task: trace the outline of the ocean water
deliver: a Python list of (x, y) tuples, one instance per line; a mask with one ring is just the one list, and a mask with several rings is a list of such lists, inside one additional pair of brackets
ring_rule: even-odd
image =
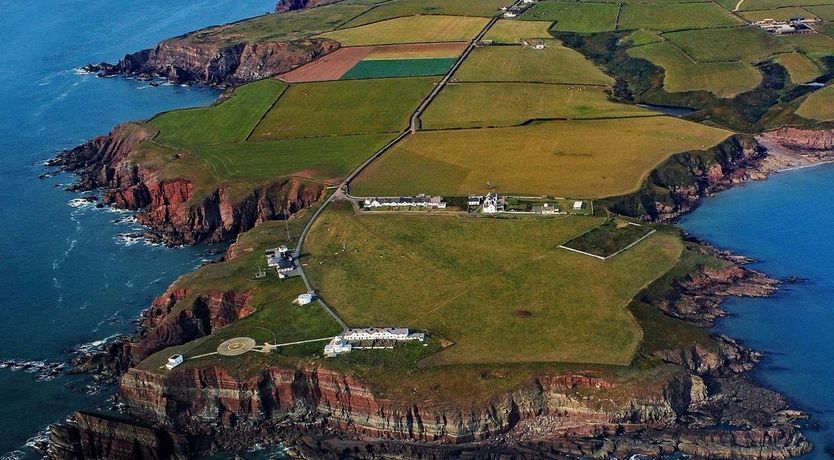
[[(138, 314), (179, 275), (193, 269), (207, 257), (206, 247), (170, 249), (123, 241), (119, 235), (136, 228), (134, 224), (113, 222), (124, 215), (87, 206), (71, 207), (67, 202), (79, 196), (62, 190), (73, 178), (65, 175), (41, 180), (42, 162), (64, 148), (72, 147), (95, 135), (104, 134), (118, 122), (146, 118), (157, 112), (174, 108), (208, 104), (218, 96), (215, 90), (174, 86), (150, 87), (144, 83), (125, 79), (103, 79), (76, 73), (74, 69), (89, 62), (114, 61), (126, 53), (155, 45), (156, 41), (206, 26), (261, 14), (274, 6), (274, 0), (192, 0), (185, 2), (153, 0), (111, 2), (104, 0), (0, 0), (0, 179), (0, 360), (66, 362), (68, 349), (132, 330)], [(63, 376), (45, 380), (40, 373), (6, 369), (0, 370), (0, 458), (31, 457), (33, 452), (21, 447), (50, 423), (62, 420), (72, 410), (104, 405), (108, 392), (89, 394), (90, 378)]]
[(805, 283), (784, 285), (776, 296), (765, 299), (729, 299), (724, 306), (732, 315), (717, 322), (716, 331), (744, 340), (745, 344), (766, 353), (765, 359), (755, 372), (757, 380), (787, 395), (794, 406), (809, 413), (812, 427), (804, 431), (816, 446), (815, 451), (804, 458), (829, 459), (834, 458), (824, 450), (834, 447), (834, 202), (831, 198), (831, 189), (834, 182), (834, 164), (778, 173), (766, 181), (748, 184), (705, 200), (702, 206), (682, 220), (682, 227), (716, 245), (758, 259), (751, 267), (777, 278), (796, 276), (806, 279)]

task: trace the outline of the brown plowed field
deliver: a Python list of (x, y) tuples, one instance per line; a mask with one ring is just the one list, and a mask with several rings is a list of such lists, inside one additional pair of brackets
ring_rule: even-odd
[(281, 75), (281, 80), (291, 83), (338, 80), (349, 70), (360, 61), (367, 58), (378, 59), (402, 59), (456, 57), (461, 54), (467, 46), (467, 42), (454, 42), (452, 43), (435, 43), (371, 46), (351, 47), (343, 47), (314, 61)]

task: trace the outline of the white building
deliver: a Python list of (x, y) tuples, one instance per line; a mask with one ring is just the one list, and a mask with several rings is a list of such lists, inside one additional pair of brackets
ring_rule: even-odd
[(416, 340), (423, 341), (426, 336), (422, 333), (410, 333), (408, 328), (378, 328), (373, 327), (369, 328), (365, 328), (349, 329), (342, 335), (343, 341), (352, 342), (374, 340), (392, 340), (403, 341)]
[(179, 354), (175, 354), (170, 357), (169, 357), (165, 367), (167, 370), (171, 370), (184, 362), (184, 358), (183, 355)]
[(265, 254), (268, 267), (274, 268), (278, 271), (279, 275), (294, 270), (296, 267), (293, 254), (286, 246), (280, 246), (276, 248), (266, 249)]
[(295, 304), (302, 306), (306, 305), (312, 302), (315, 298), (314, 294), (309, 292), (307, 293), (301, 294), (292, 302)]
[(575, 201), (572, 207), (574, 211), (578, 211), (582, 209), (583, 205), (583, 202), (581, 201)]
[(471, 206), (478, 206), (481, 204), (483, 197), (481, 196), (474, 195), (470, 195), (468, 198), (468, 205)]
[(515, 13), (508, 11), (503, 14), (504, 19), (505, 18), (515, 18), (517, 15)]
[(324, 348), (324, 353), (326, 357), (334, 357), (340, 354), (346, 353), (350, 353), (352, 349), (352, 345), (344, 340), (341, 336), (335, 336)]
[(501, 212), (505, 211), (505, 199), (499, 196), (495, 193), (488, 193), (483, 202), (483, 213), (490, 214)]
[(409, 207), (414, 206), (419, 207), (445, 209), (448, 204), (439, 196), (428, 196), (424, 194), (420, 194), (415, 197), (408, 196), (396, 197), (373, 197), (366, 198), (363, 202), (363, 206), (366, 208), (391, 207)]

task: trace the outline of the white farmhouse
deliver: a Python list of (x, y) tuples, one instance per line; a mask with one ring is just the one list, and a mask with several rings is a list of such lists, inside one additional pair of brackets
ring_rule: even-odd
[(582, 209), (583, 206), (583, 202), (581, 201), (575, 201), (572, 207), (574, 211), (578, 211)]
[(184, 358), (183, 355), (179, 354), (174, 354), (168, 358), (168, 360), (165, 366), (166, 370), (171, 370), (184, 362)]

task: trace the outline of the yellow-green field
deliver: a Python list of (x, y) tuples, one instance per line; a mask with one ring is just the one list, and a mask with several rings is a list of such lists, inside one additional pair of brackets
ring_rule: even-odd
[(779, 37), (780, 41), (786, 44), (794, 46), (798, 50), (812, 59), (818, 59), (827, 56), (834, 55), (834, 38), (822, 33), (816, 33), (814, 34), (787, 36)]
[(545, 0), (540, 1), (523, 13), (520, 17), (527, 20), (548, 21), (553, 23), (552, 30), (585, 33), (593, 33), (615, 30), (618, 11), (618, 5), (611, 3), (591, 3), (561, 2)]
[(742, 11), (738, 14), (744, 18), (752, 22), (761, 21), (765, 19), (772, 19), (784, 21), (793, 17), (797, 17), (814, 18), (814, 15), (804, 8), (798, 7), (785, 7), (783, 8), (779, 8), (766, 10)]
[(334, 4), (315, 8), (307, 9), (281, 14), (269, 14), (234, 23), (208, 28), (188, 34), (186, 38), (191, 41), (221, 43), (235, 43), (251, 41), (287, 41), (301, 39), (334, 29), (356, 16), (367, 10), (369, 6)]
[(795, 113), (805, 118), (823, 121), (827, 121), (834, 120), (834, 86), (827, 86), (808, 95), (798, 108)]
[[(829, 21), (834, 20), (834, 5), (820, 5), (816, 6), (809, 6), (803, 9), (822, 19)], [(807, 13), (805, 16), (807, 17)]]
[(800, 53), (788, 53), (779, 55), (775, 60), (787, 69), (789, 73), (791, 81), (797, 84), (808, 82), (820, 76), (822, 72), (816, 64)]
[(562, 118), (592, 118), (642, 116), (653, 116), (657, 113), (632, 105), (610, 102), (602, 87), (514, 83), (459, 83), (446, 86), (421, 117), (422, 129), (431, 129), (508, 126), (521, 124), (531, 119)]
[(817, 5), (827, 3), (823, 0), (745, 0), (740, 7), (740, 11), (758, 10), (762, 10), (793, 6), (812, 5)]
[(421, 132), (407, 138), (372, 164), (353, 182), (351, 193), (362, 196), (385, 196), (422, 193), (446, 195), (461, 195), (487, 191), (489, 183), (506, 194), (545, 195), (584, 198), (593, 198), (625, 194), (637, 188), (647, 173), (673, 153), (712, 147), (729, 136), (730, 132), (669, 117), (637, 117), (637, 118), (584, 121), (560, 121), (536, 123), (522, 127)]
[(516, 44), (526, 39), (540, 39), (551, 38), (551, 34), (548, 31), (550, 22), (543, 21), (529, 21), (500, 19), (494, 24), (487, 33), (484, 38), (486, 40), (492, 40), (498, 43), (511, 43)]
[(662, 31), (733, 26), (741, 23), (741, 21), (733, 17), (725, 10), (713, 3), (648, 4), (633, 3), (623, 5), (618, 25), (618, 29), (648, 29)]
[(792, 50), (777, 38), (765, 32), (757, 26), (742, 27), (707, 30), (693, 30), (663, 34), (665, 38), (680, 48), (693, 59), (699, 63), (714, 62), (737, 61), (755, 63), (763, 60), (777, 53), (790, 51)]
[(605, 74), (597, 67), (578, 52), (565, 47), (557, 40), (545, 40), (546, 48), (539, 50), (521, 46), (489, 46), (475, 49), (452, 77), (459, 81), (501, 81), (590, 84), (608, 85), (613, 83), (613, 79)]
[(475, 17), (428, 15), (403, 17), (350, 28), (342, 29), (326, 33), (319, 36), (337, 41), (346, 46), (376, 45), (406, 43), (468, 41), (475, 37), (488, 21), (487, 18)]
[(352, 27), (399, 17), (418, 15), (447, 15), (491, 17), (498, 13), (500, 8), (511, 4), (511, 0), (393, 0), (393, 1), (381, 3), (345, 24), (343, 27)]
[(269, 140), (306, 137), (395, 132), (405, 129), (410, 115), (433, 87), (437, 79), (433, 77), (420, 78), (408, 78), (317, 82), (292, 85), (258, 125), (251, 136), (251, 140)]
[(357, 216), (347, 207), (329, 207), (315, 223), (304, 247), (310, 252), (307, 270), (313, 285), (349, 324), (359, 326), (404, 326), (425, 330), (454, 342), (453, 346), (425, 360), (426, 364), (504, 363), (521, 362), (567, 362), (629, 365), (643, 335), (640, 327), (625, 307), (641, 288), (673, 267), (683, 248), (676, 235), (662, 234), (653, 236), (617, 257), (605, 262), (558, 248), (560, 244), (602, 222), (599, 218), (577, 217), (543, 220), (505, 220), (444, 217), (431, 218), (399, 215)]
[(739, 62), (705, 63), (695, 63), (671, 44), (663, 42), (650, 44), (629, 49), (628, 52), (631, 56), (646, 59), (663, 68), (665, 72), (663, 84), (665, 90), (672, 92), (699, 91), (708, 91), (720, 97), (732, 97), (740, 93), (751, 90), (757, 87), (763, 78), (756, 68), (750, 64)]

